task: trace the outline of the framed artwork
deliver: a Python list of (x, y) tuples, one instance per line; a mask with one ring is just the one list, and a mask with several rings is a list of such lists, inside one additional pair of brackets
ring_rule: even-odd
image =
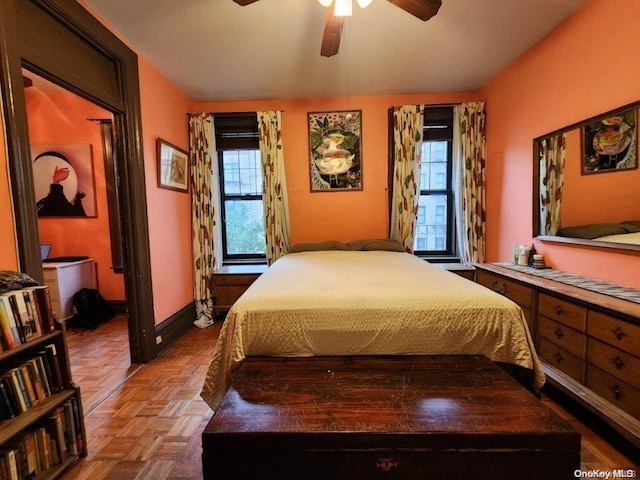
[(174, 145), (158, 137), (157, 143), (158, 179), (158, 187), (173, 190), (184, 192), (188, 192), (189, 188), (189, 164), (187, 152)]
[(33, 160), (34, 191), (38, 217), (96, 217), (97, 215), (91, 144), (38, 144), (30, 146)]
[(348, 190), (362, 190), (362, 110), (352, 111), (320, 112), (308, 112), (308, 121), (310, 160), (310, 184), (311, 192), (341, 191)]
[(602, 118), (586, 125), (581, 129), (582, 149), (582, 175), (634, 169), (638, 168), (637, 155), (637, 110), (635, 108)]

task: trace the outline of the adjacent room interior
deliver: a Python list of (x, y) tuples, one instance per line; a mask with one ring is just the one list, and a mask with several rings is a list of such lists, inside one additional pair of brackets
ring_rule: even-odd
[[(233, 408), (272, 420), (299, 414), (275, 379), (272, 398), (246, 389), (242, 375), (258, 375), (245, 360), (272, 355), (309, 358), (390, 355), (482, 355), (503, 368), (477, 363), (497, 392), (506, 378), (524, 395), (493, 407), (508, 412), (521, 397), (563, 417), (556, 425), (528, 420), (513, 441), (524, 441), (537, 427), (547, 435), (533, 457), (514, 457), (502, 466), (492, 456), (478, 461), (514, 472), (527, 461), (563, 472), (594, 469), (636, 471), (640, 441), (640, 307), (640, 220), (638, 150), (640, 7), (635, 0), (500, 1), (462, 1), (192, 0), (179, 7), (146, 0), (7, 0), (0, 8), (0, 29), (5, 39), (1, 77), (4, 134), (0, 152), (0, 270), (25, 273), (50, 289), (55, 318), (72, 319), (71, 296), (81, 288), (97, 289), (116, 315), (93, 329), (68, 328), (50, 338), (68, 359), (62, 362), (64, 397), (47, 398), (53, 412), (74, 398), (81, 399), (83, 446), (52, 474), (64, 478), (207, 478), (241, 472), (215, 467), (226, 454), (251, 471), (251, 458), (270, 461), (237, 433), (252, 426), (234, 423)], [(391, 455), (374, 459), (371, 468), (387, 472), (407, 463), (420, 475), (429, 461), (441, 465), (443, 472), (460, 472), (461, 457), (448, 458), (435, 439), (431, 460), (398, 457), (406, 438), (382, 445)], [(0, 443), (11, 446), (47, 417), (27, 410), (0, 423)], [(0, 352), (3, 373), (35, 348), (27, 342)], [(446, 416), (462, 393), (440, 402), (424, 401), (423, 408)], [(462, 452), (479, 417), (466, 416), (455, 448)], [(266, 440), (292, 427), (275, 421), (259, 430)], [(358, 467), (354, 458), (331, 459), (344, 476)], [(312, 397), (291, 361), (291, 386)], [(293, 458), (286, 462), (308, 469), (307, 457)], [(500, 448), (485, 437), (478, 450)], [(353, 435), (340, 449), (360, 448)], [(340, 359), (324, 369), (342, 374)], [(306, 428), (319, 428), (305, 412)], [(424, 387), (417, 375), (412, 393)], [(298, 447), (283, 442), (283, 454)]]

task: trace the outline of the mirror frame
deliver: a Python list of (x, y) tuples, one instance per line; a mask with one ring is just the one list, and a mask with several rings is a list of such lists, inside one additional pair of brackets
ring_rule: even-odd
[(640, 109), (640, 101), (636, 101), (631, 103), (611, 110), (584, 120), (558, 129), (540, 136), (533, 139), (533, 239), (544, 242), (594, 248), (627, 253), (636, 253), (640, 254), (640, 245), (633, 245), (618, 243), (548, 235), (540, 235), (540, 217), (539, 198), (540, 194), (539, 181), (539, 177), (540, 173), (539, 166), (540, 141), (548, 137), (564, 133), (584, 126), (593, 122), (619, 113), (633, 108)]

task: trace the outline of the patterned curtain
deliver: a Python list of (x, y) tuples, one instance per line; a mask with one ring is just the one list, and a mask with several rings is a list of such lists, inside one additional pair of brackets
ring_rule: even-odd
[(212, 277), (216, 262), (214, 241), (215, 211), (213, 204), (214, 174), (214, 168), (212, 156), (215, 151), (213, 128), (213, 117), (209, 114), (194, 114), (189, 117), (190, 155), (191, 170), (190, 175), (192, 207), (193, 276), (195, 301), (197, 317), (194, 323), (198, 328), (205, 328), (213, 323), (213, 299), (214, 295)]
[(561, 219), (560, 214), (562, 197), (563, 175), (566, 153), (565, 136), (561, 134), (556, 136), (546, 138), (540, 142), (540, 149), (539, 168), (542, 173), (539, 186), (540, 192), (540, 220), (544, 235), (556, 235), (559, 228)]
[(420, 170), (424, 121), (424, 108), (420, 105), (394, 107), (393, 118), (393, 132), (394, 136), (393, 151), (393, 157), (394, 165), (390, 233), (391, 238), (400, 242), (408, 253), (413, 252), (413, 246), (419, 197), (418, 192), (418, 184), (420, 176)]
[(266, 237), (266, 253), (268, 264), (272, 263), (280, 257), (288, 252), (290, 244), (290, 233), (286, 183), (282, 143), (281, 112), (277, 111), (267, 111), (265, 112), (257, 112), (258, 120), (263, 179), (263, 201)]
[(463, 190), (461, 194), (462, 206), (460, 222), (463, 233), (460, 248), (460, 255), (463, 263), (480, 263), (485, 261), (485, 222), (486, 218), (485, 203), (486, 138), (485, 131), (485, 102), (476, 102), (456, 105), (456, 113), (458, 118), (460, 133), (460, 154), (463, 162), (461, 186)]

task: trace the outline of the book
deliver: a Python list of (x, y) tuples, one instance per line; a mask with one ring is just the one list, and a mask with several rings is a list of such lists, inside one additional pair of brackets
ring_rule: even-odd
[(13, 295), (12, 292), (6, 292), (8, 293), (1, 294), (0, 297), (3, 301), (9, 318), (11, 329), (15, 340), (18, 345), (24, 342), (21, 330), (19, 327), (18, 321), (19, 315), (18, 308)]
[(47, 470), (51, 468), (50, 449), (50, 438), (44, 427), (41, 427), (35, 430), (35, 438), (36, 448), (40, 470)]
[(5, 374), (0, 378), (0, 385), (3, 385), (0, 389), (5, 391), (12, 409), (15, 416), (19, 415), (22, 411), (12, 385), (9, 375)]
[(7, 448), (15, 451), (15, 456), (17, 469), (18, 479), (21, 480), (28, 480), (29, 476), (27, 472), (27, 465), (26, 448), (24, 443), (21, 439), (16, 441), (11, 441), (4, 444), (3, 446)]
[(52, 392), (49, 382), (45, 366), (43, 360), (40, 356), (37, 356), (32, 358), (37, 368), (42, 385), (44, 390), (45, 396), (51, 396)]
[(65, 438), (69, 455), (78, 455), (79, 452), (77, 442), (77, 437), (72, 403), (68, 401), (63, 404), (64, 420), (64, 426)]
[(33, 380), (30, 372), (26, 365), (22, 364), (16, 368), (22, 378), (23, 383), (31, 404), (31, 406), (35, 406), (39, 401), (33, 385)]
[(35, 286), (33, 287), (28, 287), (27, 290), (31, 290), (33, 293), (39, 308), (42, 331), (44, 333), (52, 333), (56, 330), (55, 323), (55, 317), (52, 308), (49, 287), (47, 286)]
[(3, 346), (7, 349), (12, 349), (17, 346), (13, 330), (17, 336), (17, 329), (12, 329), (12, 323), (9, 317), (14, 315), (8, 300), (5, 296), (0, 296), (0, 329), (2, 333), (2, 340)]
[(15, 417), (19, 413), (14, 408), (13, 401), (8, 397), (11, 393), (4, 381), (0, 380), (0, 410), (2, 413), (2, 420), (6, 420)]
[(35, 298), (32, 291), (27, 289), (23, 289), (22, 292), (29, 320), (29, 324), (31, 328), (32, 334), (32, 339), (38, 338), (42, 336), (42, 330), (37, 310), (37, 306)]
[(8, 480), (20, 480), (18, 473), (16, 458), (16, 454), (15, 450), (9, 449), (0, 450), (0, 455), (2, 455), (6, 460), (7, 469), (8, 473)]
[(56, 408), (48, 418), (47, 417), (48, 431), (52, 440), (52, 453), (54, 453), (54, 458), (51, 463), (57, 464), (61, 463), (68, 458), (68, 453), (64, 434), (63, 417), (62, 418), (63, 413), (61, 408)]
[(26, 395), (26, 389), (24, 392), (19, 382), (18, 377), (15, 371), (11, 371), (6, 373), (9, 380), (11, 388), (11, 391), (17, 403), (21, 413), (27, 411), (31, 404), (27, 404), (28, 398)]
[(23, 412), (32, 407), (31, 400), (28, 393), (25, 382), (23, 378), (22, 373), (19, 368), (14, 368), (9, 371), (9, 373), (14, 381), (14, 386), (17, 385), (17, 389), (14, 390), (18, 393), (19, 400), (24, 403), (25, 407)]
[(38, 469), (38, 460), (36, 451), (35, 436), (34, 432), (26, 432), (23, 437), (23, 442), (25, 446), (27, 465), (27, 474), (29, 478), (35, 478), (36, 473)]
[(9, 301), (13, 310), (13, 314), (16, 320), (16, 324), (18, 328), (18, 333), (20, 336), (20, 341), (23, 343), (28, 342), (31, 338), (31, 327), (29, 324), (29, 318), (27, 314), (27, 307), (24, 302), (24, 298), (21, 291), (15, 290), (10, 292), (9, 293)]
[(44, 347), (50, 366), (55, 385), (58, 387), (58, 392), (64, 388), (58, 356), (57, 351), (55, 344), (49, 344)]
[(82, 433), (82, 427), (81, 418), (78, 401), (78, 397), (73, 397), (69, 400), (72, 406), (74, 426), (76, 431), (76, 440), (77, 448), (80, 453), (84, 448), (84, 439)]
[(41, 361), (44, 368), (47, 381), (51, 394), (58, 393), (59, 389), (53, 370), (49, 362), (49, 356), (45, 350), (41, 350), (36, 352)]
[(25, 365), (29, 373), (32, 383), (33, 389), (38, 401), (44, 400), (47, 396), (39, 370), (35, 359), (26, 359)]

